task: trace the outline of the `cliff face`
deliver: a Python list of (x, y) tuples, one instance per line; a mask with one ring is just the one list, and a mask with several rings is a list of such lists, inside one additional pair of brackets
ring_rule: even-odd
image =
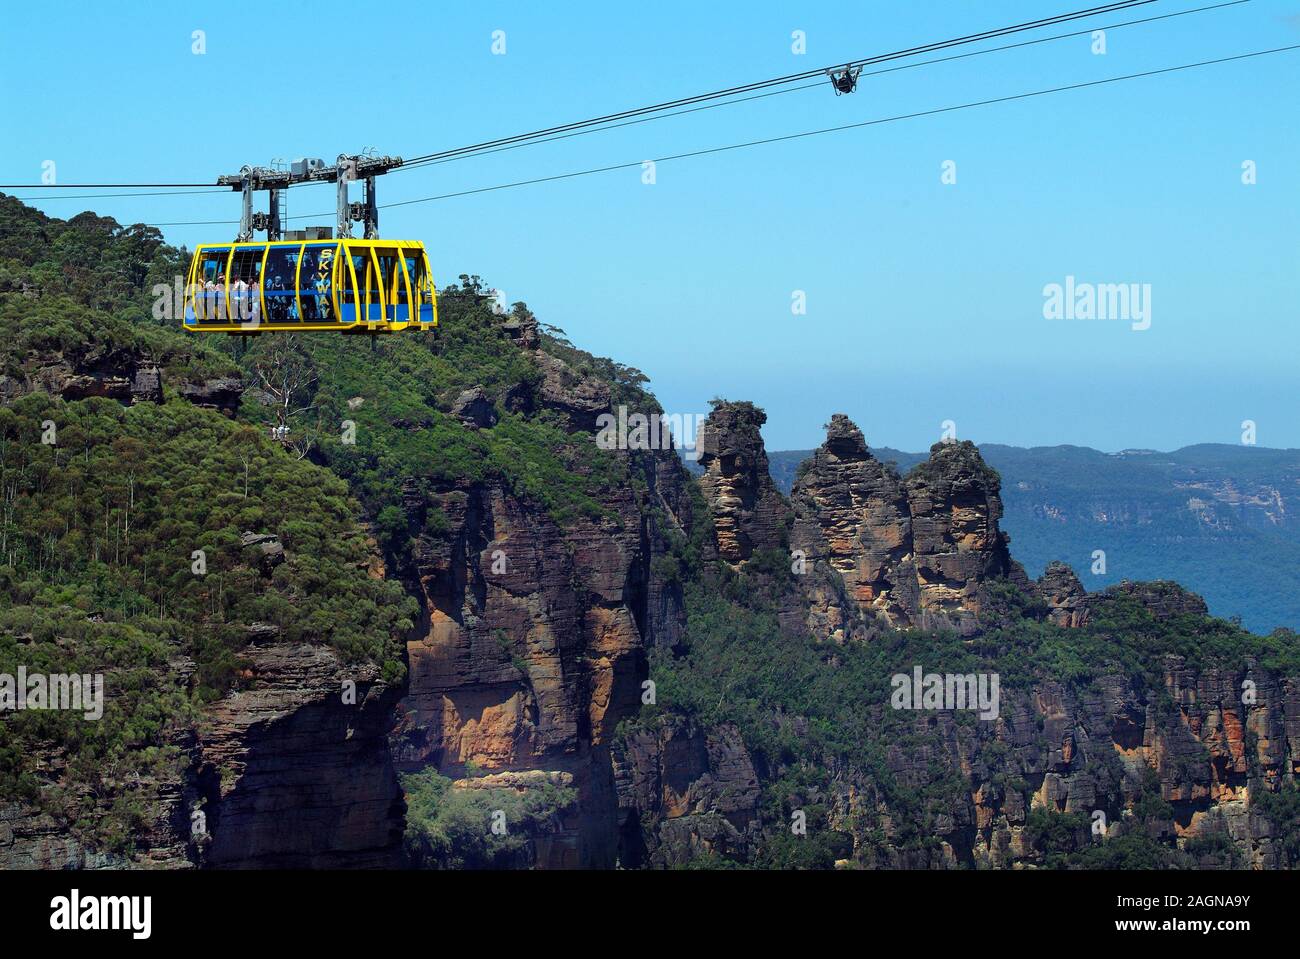
[[(407, 489), (403, 506), (414, 529), (434, 510), (447, 519), (445, 532), (421, 535), (412, 547), (405, 575), (424, 612), (424, 625), (408, 645), (409, 687), (399, 706), (391, 742), (399, 769), (406, 773), (429, 767), (455, 779), (474, 769), (491, 772), (533, 770), (570, 776), (579, 800), (567, 827), (536, 851), (535, 867), (610, 867), (618, 855), (617, 809), (609, 740), (619, 720), (640, 708), (649, 647), (676, 643), (684, 624), (680, 586), (657, 572), (655, 560), (666, 551), (666, 536), (689, 512), (685, 474), (672, 452), (621, 452), (643, 489), (627, 486), (611, 491), (601, 504), (606, 515), (559, 524), (539, 504), (519, 498), (497, 481)], [(570, 418), (573, 427), (595, 431), (596, 416), (609, 410), (609, 389), (566, 368), (560, 359), (546, 356), (539, 390), (525, 397), (513, 391), (506, 399), (524, 409), (552, 409)], [(533, 344), (526, 328), (517, 338), (524, 349)]]
[[(27, 353), (9, 373), (0, 374), (0, 403), (9, 404), (23, 396), (38, 391), (72, 401), (94, 397), (108, 398), (127, 404), (143, 402), (162, 402), (164, 383), (177, 389), (182, 396), (196, 405), (216, 409), (233, 417), (245, 387), (241, 377), (230, 375), (213, 377), (168, 375), (159, 360), (139, 346), (81, 343), (62, 350), (48, 349)], [(183, 366), (183, 358), (174, 355), (166, 357), (177, 367)]]
[[(956, 774), (963, 784), (960, 795), (928, 818), (941, 843), (933, 853), (904, 852), (892, 838), (913, 824), (898, 822), (870, 784), (847, 776), (837, 790), (835, 822), (855, 833), (866, 862), (880, 866), (922, 868), (973, 866), (1009, 867), (1042, 864), (1046, 850), (1036, 846), (1029, 822), (1033, 810), (1080, 815), (1074, 839), (1080, 849), (1102, 842), (1091, 830), (1100, 813), (1107, 841), (1142, 828), (1195, 855), (1195, 840), (1226, 835), (1240, 868), (1294, 868), (1297, 864), (1275, 838), (1272, 823), (1249, 804), (1250, 795), (1276, 790), (1284, 780), (1295, 781), (1300, 761), (1300, 686), (1259, 670), (1239, 674), (1190, 668), (1176, 656), (1169, 659), (1164, 677), (1165, 691), (1144, 690), (1120, 675), (1102, 676), (1088, 695), (1073, 694), (1059, 683), (1038, 683), (1028, 696), (1008, 696), (997, 723), (962, 726), (944, 711), (917, 721), (917, 733), (925, 732), (929, 744), (918, 750), (895, 749), (888, 760), (891, 773), (918, 790), (933, 779), (935, 764)], [(1133, 814), (1144, 796), (1166, 801), (1168, 811), (1140, 824)], [(1247, 679), (1257, 683), (1257, 702), (1246, 707), (1241, 702), (1241, 683)], [(882, 829), (887, 841), (871, 848), (861, 845), (873, 828)], [(1155, 775), (1155, 793), (1145, 792), (1148, 769)]]
[[(19, 801), (0, 803), (0, 868), (357, 868), (395, 867), (400, 861), (404, 807), (385, 738), (397, 691), (378, 680), (375, 667), (345, 667), (331, 648), (303, 643), (271, 642), (257, 642), (246, 651), (248, 690), (229, 694), (203, 710), (195, 726), (175, 727), (169, 744), (179, 749), (179, 761), (137, 785), (130, 798), (141, 809), (130, 851), (114, 852), (86, 845), (66, 825), (38, 805)], [(57, 784), (65, 755), (51, 743), (44, 775)], [(178, 660), (173, 678), (185, 683), (194, 664)], [(110, 804), (115, 797), (102, 795), (95, 803)]]
[(689, 862), (709, 852), (744, 859), (753, 851), (759, 839), (760, 783), (738, 729), (730, 724), (704, 729), (680, 718), (668, 717), (647, 729), (635, 729), (614, 748), (614, 769), (620, 819), (620, 864), (625, 867), (664, 868)]
[[(141, 804), (134, 840), (138, 853), (108, 849), (75, 831), (55, 803), (43, 803), (39, 797), (0, 795), (0, 870), (60, 869), (114, 869), (142, 867), (182, 869), (194, 866), (195, 851), (189, 844), (189, 827), (184, 798), (186, 787), (181, 770), (174, 768), (161, 771), (138, 784), (134, 799)], [(50, 741), (41, 750), (46, 784), (53, 787), (62, 781), (69, 759), (65, 745)], [(189, 751), (194, 742), (191, 730), (175, 730), (168, 744)], [(114, 797), (95, 797), (91, 816), (106, 812)], [(192, 664), (176, 663), (176, 669), (184, 673)]]
[(0, 375), (0, 397), (7, 403), (36, 389), (71, 400), (97, 396), (126, 402), (147, 401), (159, 402), (162, 398), (162, 375), (158, 365), (134, 350), (120, 347), (86, 346), (65, 352), (47, 351), (27, 357), (17, 375)]
[[(221, 868), (392, 868), (399, 864), (405, 810), (385, 735), (398, 691), (379, 680), (375, 667), (345, 667), (329, 648), (304, 644), (275, 643), (255, 646), (247, 652), (253, 688), (221, 699), (206, 712), (198, 728), (192, 763), (193, 779), (186, 796), (192, 848), (200, 865)], [(196, 836), (190, 819), (195, 809), (202, 811), (206, 828)]]
[(629, 498), (619, 503), (618, 521), (562, 531), (546, 515), (492, 486), (434, 492), (422, 506), (439, 507), (452, 523), (448, 536), (418, 543), (413, 555), (418, 591), (427, 613), (427, 630), (408, 644), (410, 679), (392, 736), (399, 769), (411, 772), (429, 765), (458, 778), (472, 765), (488, 771), (535, 769), (572, 774), (587, 816), (587, 831), (570, 837), (571, 847), (552, 850), (560, 858), (540, 865), (598, 865), (611, 861), (612, 803), (600, 801), (611, 794), (605, 744), (616, 720), (636, 707), (645, 670), (645, 651), (636, 613), (644, 617), (644, 556), (640, 551), (641, 525)]
[[(1300, 683), (1256, 669), (1239, 673), (1191, 668), (1178, 657), (1168, 657), (1161, 690), (1147, 689), (1122, 674), (1105, 674), (1083, 695), (1057, 682), (1039, 682), (1027, 691), (1004, 694), (1001, 716), (993, 723), (963, 723), (951, 710), (922, 714), (892, 733), (884, 767), (906, 804), (884, 796), (880, 778), (854, 766), (837, 766), (825, 794), (807, 790), (792, 803), (826, 803), (827, 828), (845, 837), (844, 862), (871, 868), (1020, 868), (1046, 865), (1049, 851), (1034, 830), (1034, 815), (1073, 816), (1069, 846), (1084, 851), (1135, 833), (1151, 836), (1182, 852), (1190, 866), (1271, 869), (1300, 867), (1272, 821), (1250, 800), (1295, 783), (1300, 771)], [(616, 779), (625, 832), (624, 865), (680, 867), (710, 852), (747, 862), (765, 842), (758, 825), (761, 791), (753, 760), (732, 726), (705, 730), (671, 718), (630, 736), (615, 749)], [(1242, 683), (1255, 682), (1255, 702), (1242, 705)], [(915, 842), (917, 836), (933, 836), (933, 844)]]
[[(695, 491), (672, 450), (620, 450), (616, 471), (587, 457), (601, 415), (641, 392), (639, 374), (542, 335), (525, 308), (489, 325), (464, 304), (481, 294), (476, 280), (450, 296), (445, 340), (396, 340), (362, 363), (351, 349), (305, 355), (330, 362), (313, 401), (380, 413), (401, 437), (366, 437), (357, 449), (314, 448), (363, 500), (393, 564), (372, 555), (342, 570), (400, 582), (421, 610), (406, 642), (407, 682), (399, 688), (317, 639), (345, 604), (310, 603), (312, 556), (288, 557), (303, 526), (331, 511), (350, 518), (339, 539), (362, 539), (347, 497), (289, 518), (276, 533), (233, 534), (262, 578), (240, 591), (261, 601), (255, 613), (222, 620), (219, 601), (149, 643), (124, 630), (120, 645), (148, 659), (131, 681), (175, 691), (165, 725), (119, 741), (169, 748), (139, 775), (66, 776), (101, 759), (75, 742), (27, 740), (27, 756), (1, 755), (0, 868), (389, 867), (406, 864), (401, 841), (408, 818), (399, 774), (432, 770), (439, 797), (522, 800), (529, 834), (495, 863), (517, 867), (666, 867), (722, 857), (750, 864), (830, 864), (801, 850), (784, 816), (807, 808), (844, 866), (1040, 866), (1051, 862), (1038, 830), (1044, 813), (1063, 814), (1086, 850), (1091, 817), (1103, 813), (1107, 840), (1154, 830), (1192, 858), (1225, 839), (1240, 866), (1295, 867), (1295, 842), (1258, 801), (1300, 777), (1300, 682), (1258, 664), (1291, 653), (1286, 636), (1243, 669), (1217, 668), (1195, 650), (1246, 640), (1203, 621), (1205, 603), (1171, 583), (1126, 583), (1089, 595), (1066, 566), (1053, 565), (1032, 585), (1007, 550), (999, 479), (969, 443), (940, 444), (906, 477), (873, 456), (857, 426), (839, 414), (786, 502), (769, 478), (761, 410), (748, 403), (717, 403), (701, 433), (701, 483)], [(72, 347), (18, 310), (5, 312), (8, 345), (0, 404), (43, 392), (67, 401), (106, 396), (160, 417), (164, 390), (235, 416), (245, 387), (230, 361), (176, 341), (156, 356), (153, 339), (89, 333)], [(924, 664), (932, 654), (985, 664), (1045, 649), (1029, 669), (1008, 668), (999, 715), (987, 723), (947, 708), (902, 713), (877, 694), (894, 649)], [(604, 477), (591, 509), (564, 513), (530, 471), (540, 435), (560, 447), (569, 470)], [(54, 648), (120, 620), (99, 614), (97, 584), (40, 629)], [(0, 575), (29, 611), (51, 611), (23, 578), (56, 577), (57, 567), (8, 554)], [(239, 674), (208, 683), (214, 657), (174, 635), (205, 627), (218, 618)], [(945, 628), (967, 637), (1015, 613), (1006, 653), (933, 632), (884, 636), (885, 630)], [(95, 844), (80, 824), (105, 818), (123, 800), (124, 842)], [(119, 590), (140, 624), (152, 619), (154, 581), (145, 576)], [(287, 640), (275, 622), (306, 606), (316, 615)], [(190, 550), (169, 507), (153, 529)], [(4, 634), (11, 659), (30, 655), (34, 636)], [(85, 460), (122, 438), (114, 425), (84, 447)], [(191, 423), (146, 434), (163, 446), (203, 425)], [(1146, 642), (1178, 642), (1183, 655), (1141, 655)], [(1116, 651), (1091, 632), (1099, 621), (1130, 646)], [(109, 497), (103, 524), (136, 529)], [(645, 684), (650, 660), (666, 676), (654, 701)], [(262, 449), (271, 474), (288, 469), (288, 458)], [(7, 484), (30, 468), (3, 461)], [(128, 506), (141, 478), (124, 470)], [(223, 466), (213, 499), (232, 493)], [(0, 295), (31, 298), (26, 280)], [(381, 604), (394, 609), (403, 599), (393, 587)], [(1055, 627), (1079, 630), (1076, 645)]]

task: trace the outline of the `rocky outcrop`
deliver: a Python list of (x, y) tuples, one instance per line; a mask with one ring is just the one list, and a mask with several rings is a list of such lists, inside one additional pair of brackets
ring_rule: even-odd
[(185, 818), (189, 825), (195, 810), (203, 813), (203, 829), (191, 838), (200, 865), (221, 868), (391, 868), (399, 865), (405, 808), (387, 746), (387, 724), (399, 691), (379, 680), (376, 666), (345, 666), (331, 648), (295, 642), (251, 647), (246, 651), (252, 688), (228, 695), (207, 710), (198, 728), (194, 757), (195, 781)]
[(560, 359), (538, 349), (530, 353), (542, 375), (530, 407), (554, 410), (565, 416), (569, 430), (596, 434), (599, 416), (611, 410), (611, 394), (609, 386), (598, 378), (580, 375)]
[[(137, 348), (88, 344), (62, 352), (50, 351), (33, 352), (24, 357), (20, 367), (0, 376), (0, 403), (8, 404), (33, 391), (40, 391), (72, 401), (95, 397), (112, 399), (125, 404), (163, 401), (164, 374), (158, 362)], [(182, 397), (197, 405), (216, 409), (231, 417), (237, 411), (244, 388), (243, 380), (235, 376), (221, 376), (199, 381), (182, 380), (173, 384)]]
[(1027, 588), (1029, 580), (1009, 556), (1009, 537), (997, 527), (1002, 514), (999, 476), (984, 464), (975, 445), (968, 441), (935, 443), (929, 459), (910, 471), (905, 481), (912, 522), (912, 540), (919, 592), (918, 612), (920, 625), (927, 628), (950, 627), (969, 633), (981, 608), (981, 586), (993, 578), (1008, 578)]
[(234, 416), (238, 409), (245, 389), (244, 381), (239, 377), (226, 376), (212, 378), (197, 382), (184, 382), (179, 385), (178, 389), (181, 396), (195, 405), (216, 410), (228, 416)]
[(1173, 582), (1163, 581), (1135, 582), (1125, 580), (1101, 592), (1097, 597), (1130, 597), (1135, 599), (1158, 619), (1165, 619), (1180, 615), (1207, 616), (1208, 612), (1207, 604), (1202, 597)]
[(1043, 575), (1035, 582), (1037, 592), (1047, 604), (1050, 611), (1048, 615), (1049, 620), (1057, 625), (1070, 628), (1082, 627), (1086, 622), (1088, 614), (1087, 594), (1074, 571), (1066, 563), (1055, 561), (1047, 565)]
[(758, 838), (760, 786), (752, 761), (737, 729), (729, 724), (704, 730), (681, 718), (668, 717), (645, 728), (636, 728), (614, 747), (614, 765), (620, 823), (619, 861), (622, 866), (664, 868), (684, 865), (712, 852), (744, 860)]
[(529, 351), (535, 350), (542, 344), (537, 318), (522, 304), (515, 304), (509, 313), (500, 314), (500, 329), (509, 339), (522, 349)]
[(760, 430), (766, 419), (765, 413), (750, 403), (717, 402), (700, 430), (698, 442), (700, 450), (699, 464), (704, 470), (700, 483), (712, 515), (714, 536), (712, 545), (717, 557), (732, 565), (744, 563), (758, 550), (784, 548), (789, 511), (783, 498), (772, 483)]
[(284, 562), (286, 558), (284, 547), (276, 534), (245, 531), (240, 538), (241, 548), (248, 552), (254, 563), (265, 576), (270, 576), (276, 566)]
[(919, 593), (912, 555), (912, 523), (907, 493), (897, 472), (873, 458), (859, 429), (843, 414), (835, 414), (828, 428), (826, 441), (805, 465), (791, 493), (794, 520), (789, 544), (804, 561), (804, 585), (808, 595), (809, 625), (814, 634), (840, 640), (860, 635), (867, 618), (879, 617), (887, 626), (907, 626), (919, 605)]
[(157, 364), (134, 351), (119, 347), (101, 347), (95, 346), (62, 353), (44, 352), (30, 355), (25, 360), (21, 374), (0, 377), (0, 394), (8, 403), (22, 395), (38, 390), (72, 401), (94, 397), (103, 397), (126, 403), (145, 401), (162, 402), (162, 374)]
[[(891, 627), (951, 628), (967, 634), (975, 631), (982, 606), (982, 588), (992, 579), (1009, 578), (1028, 589), (1028, 580), (1009, 554), (1007, 535), (998, 528), (1001, 509), (998, 475), (983, 463), (975, 446), (968, 442), (935, 444), (928, 459), (904, 478), (872, 456), (860, 431), (845, 415), (836, 413), (828, 427), (827, 440), (801, 470), (792, 490), (793, 525), (790, 542), (812, 566), (804, 583), (808, 598), (810, 627), (816, 634), (848, 639), (861, 632), (864, 615)], [(846, 597), (857, 608), (847, 608), (841, 598)]]
[(535, 379), (513, 383), (503, 389), (495, 399), (503, 410), (528, 416), (546, 410), (560, 414), (570, 431), (596, 433), (600, 416), (611, 411), (611, 388), (605, 380), (578, 370), (564, 360), (543, 348), (537, 318), (520, 303), (511, 312), (500, 317), (497, 329), (516, 346), (535, 365), (538, 375)]
[(451, 413), (467, 425), (482, 429), (495, 425), (498, 419), (495, 408), (485, 390), (479, 385), (461, 392), (452, 405)]

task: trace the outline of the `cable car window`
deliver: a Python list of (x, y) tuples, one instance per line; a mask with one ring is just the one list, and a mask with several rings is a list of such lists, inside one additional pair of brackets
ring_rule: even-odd
[(236, 250), (231, 262), (230, 279), (232, 283), (239, 279), (250, 284), (256, 284), (260, 282), (261, 264), (264, 248)]
[(195, 277), (196, 287), (194, 305), (197, 319), (211, 321), (224, 319), (223, 299), (226, 264), (230, 252), (229, 248), (204, 250)]
[(338, 247), (332, 244), (308, 244), (304, 251), (298, 282), (303, 321), (311, 323), (335, 323), (332, 302), (332, 279), (334, 258)]
[[(351, 257), (352, 267), (356, 277), (357, 288), (360, 292), (360, 297), (364, 302), (364, 292), (366, 288), (366, 269), (368, 265), (368, 256), (364, 253), (353, 253)], [(347, 302), (353, 303), (353, 290), (349, 289), (347, 293)]]
[(387, 319), (392, 320), (406, 319), (398, 315), (399, 307), (405, 308), (407, 301), (405, 284), (398, 258), (394, 251), (377, 249), (375, 253), (379, 268), (387, 306)]
[(417, 299), (421, 296), (423, 278), (422, 263), (418, 257), (407, 255), (404, 257), (407, 273), (410, 281), (412, 298)]
[(359, 256), (353, 254), (349, 256), (340, 257), (339, 274), (338, 278), (340, 302), (344, 309), (346, 319), (355, 319), (356, 315), (353, 309), (356, 302), (356, 289), (353, 283), (348, 267), (350, 263), (353, 269), (358, 270), (358, 277), (362, 276), (360, 270), (361, 264)]
[(230, 255), (230, 247), (216, 249), (204, 249), (194, 281), (201, 288), (201, 292), (195, 291), (194, 306), (196, 315), (202, 320), (222, 320), (225, 316), (226, 261)]
[(381, 298), (378, 272), (375, 268), (369, 251), (354, 256), (354, 262), (356, 270), (358, 286), (362, 296), (368, 298), (368, 306), (365, 319), (377, 321), (383, 319)]
[(209, 250), (204, 252), (200, 267), (198, 279), (202, 282), (210, 281), (224, 282), (225, 267), (229, 252), (228, 248), (220, 250)]
[(229, 276), (230, 318), (233, 322), (257, 324), (260, 320), (261, 306), (259, 288), (261, 280), (262, 259), (265, 248), (237, 249), (231, 260)]
[(419, 323), (432, 323), (436, 321), (436, 305), (435, 294), (427, 258), (422, 250), (418, 259), (418, 270), (420, 278), (420, 286)]
[(295, 279), (300, 250), (299, 246), (271, 246), (265, 268), (266, 279), (264, 293), (268, 318), (272, 323), (294, 322), (298, 320), (295, 298)]

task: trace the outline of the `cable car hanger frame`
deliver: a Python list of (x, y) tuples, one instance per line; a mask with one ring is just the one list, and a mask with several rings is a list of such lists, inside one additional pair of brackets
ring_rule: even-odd
[(850, 94), (856, 91), (858, 79), (863, 71), (863, 65), (854, 66), (847, 64), (838, 71), (833, 68), (826, 71), (827, 75), (830, 79), (836, 95)]

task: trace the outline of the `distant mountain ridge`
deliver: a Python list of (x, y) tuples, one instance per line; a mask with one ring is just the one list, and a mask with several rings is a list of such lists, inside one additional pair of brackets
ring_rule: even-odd
[[(1090, 592), (1122, 580), (1173, 579), (1204, 596), (1215, 616), (1240, 616), (1245, 627), (1262, 634), (1280, 626), (1300, 628), (1300, 450), (1199, 443), (1170, 452), (1131, 449), (1112, 454), (1077, 446), (1021, 448), (999, 444), (979, 445), (984, 460), (1002, 475), (1003, 528), (1010, 533), (1012, 554), (1036, 578), (1054, 558), (1072, 566)], [(769, 452), (770, 471), (775, 485), (788, 497), (799, 467), (813, 451)], [(928, 455), (882, 447), (871, 450), (880, 461), (893, 461), (904, 474)], [(1105, 551), (1106, 573), (1093, 574), (1093, 551)]]

